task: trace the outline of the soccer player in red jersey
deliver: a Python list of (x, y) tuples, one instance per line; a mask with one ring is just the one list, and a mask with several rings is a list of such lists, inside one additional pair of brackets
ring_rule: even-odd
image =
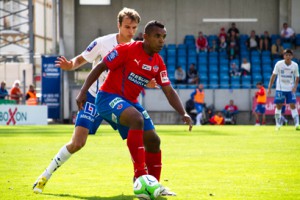
[[(79, 110), (86, 101), (86, 92), (90, 86), (100, 75), (104, 71), (108, 69), (110, 70), (106, 80), (97, 95), (96, 102), (96, 108), (100, 115), (110, 123), (113, 127), (117, 127), (119, 132), (123, 139), (127, 139), (127, 145), (133, 161), (134, 169), (134, 177), (137, 178), (148, 173), (154, 176), (159, 182), (161, 171), (161, 158), (160, 139), (156, 132), (152, 121), (146, 110), (139, 104), (137, 98), (145, 85), (154, 78), (161, 87), (170, 105), (181, 115), (184, 122), (189, 125), (189, 130), (192, 130), (192, 120), (185, 110), (183, 105), (177, 93), (173, 88), (168, 78), (166, 67), (162, 59), (158, 53), (163, 47), (165, 42), (166, 30), (163, 24), (157, 21), (151, 21), (146, 24), (144, 31), (144, 41), (139, 41), (120, 45), (112, 51), (90, 72), (83, 85), (76, 99)], [(176, 195), (162, 186), (161, 191), (161, 195)]]

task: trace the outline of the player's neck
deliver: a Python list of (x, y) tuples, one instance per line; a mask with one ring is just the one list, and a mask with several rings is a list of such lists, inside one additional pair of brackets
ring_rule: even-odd
[(143, 44), (143, 49), (146, 53), (147, 54), (150, 56), (153, 56), (154, 54), (154, 53), (144, 41)]
[(130, 42), (130, 40), (127, 40), (129, 39), (123, 37), (119, 34), (117, 34), (116, 38), (117, 36), (117, 42), (118, 44), (122, 44)]
[(286, 61), (285, 59), (285, 64), (288, 65), (292, 64), (291, 63), (290, 59), (289, 61)]

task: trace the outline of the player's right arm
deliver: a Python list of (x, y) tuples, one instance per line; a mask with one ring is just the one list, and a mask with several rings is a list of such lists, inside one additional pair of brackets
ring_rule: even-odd
[(101, 61), (101, 62), (97, 64), (97, 66), (92, 69), (85, 80), (85, 81), (77, 97), (76, 98), (76, 102), (79, 110), (83, 109), (83, 106), (86, 101), (86, 94), (90, 86), (96, 81), (103, 71), (107, 70), (108, 68), (105, 62)]
[(268, 87), (267, 94), (269, 97), (271, 94), (271, 88), (277, 75), (273, 73), (270, 79)]
[(58, 57), (56, 61), (55, 62), (55, 66), (58, 67), (59, 67), (64, 70), (73, 70), (77, 69), (83, 65), (87, 63), (87, 62), (83, 57), (82, 55), (79, 55), (70, 60), (68, 60), (63, 56)]

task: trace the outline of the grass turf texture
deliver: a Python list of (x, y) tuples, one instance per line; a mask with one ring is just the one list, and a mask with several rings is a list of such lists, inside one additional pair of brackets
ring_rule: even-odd
[[(293, 126), (282, 127), (279, 132), (274, 131), (274, 126), (207, 126), (195, 127), (191, 133), (187, 131), (187, 126), (156, 126), (162, 141), (161, 145), (163, 153), (163, 167), (161, 183), (177, 193), (178, 197), (161, 197), (157, 199), (192, 200), (206, 199), (221, 200), (227, 199), (232, 200), (236, 199), (275, 200), (300, 199), (300, 132), (295, 131)], [(125, 142), (120, 139), (119, 135), (108, 126), (103, 125), (96, 135), (89, 136), (86, 146), (80, 151), (72, 156), (68, 162), (55, 172), (46, 186), (43, 194), (33, 194), (31, 187), (35, 180), (48, 165), (51, 159), (64, 144), (69, 141), (73, 129), (73, 125), (50, 125), (46, 126), (0, 126), (0, 199), (47, 199), (126, 200), (136, 199), (133, 194), (132, 187), (132, 181), (133, 171), (129, 153)]]

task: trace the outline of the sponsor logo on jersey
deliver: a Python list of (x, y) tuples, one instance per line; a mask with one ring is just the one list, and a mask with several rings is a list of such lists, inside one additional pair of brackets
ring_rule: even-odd
[(144, 64), (143, 63), (142, 69), (144, 70), (151, 71), (151, 66)]
[(143, 87), (145, 87), (149, 81), (149, 80), (143, 77), (132, 72), (128, 75), (128, 80), (129, 80), (134, 83)]
[(167, 71), (165, 70), (163, 71), (161, 71), (160, 74), (161, 81), (162, 83), (166, 83), (169, 82), (168, 76), (167, 75)]
[(117, 106), (117, 110), (119, 110), (123, 108), (123, 104), (120, 104)]
[(140, 62), (140, 59), (139, 61), (136, 59), (133, 60), (135, 61), (138, 66)]
[(118, 103), (123, 102), (125, 101), (121, 98), (119, 97), (117, 97), (113, 99), (109, 104), (111, 108), (114, 108)]
[(95, 41), (93, 42), (88, 46), (86, 50), (89, 52), (96, 46), (97, 42)]
[(107, 60), (111, 62), (112, 61), (118, 56), (118, 54), (117, 50), (114, 50), (110, 52), (107, 56)]
[(156, 64), (153, 68), (154, 73), (155, 72), (158, 72), (159, 68)]
[(96, 114), (96, 110), (95, 105), (89, 102), (86, 102), (85, 109), (84, 108), (84, 113), (86, 113), (92, 116), (95, 116)]
[(115, 123), (117, 123), (117, 117), (113, 112), (112, 114), (112, 121)]
[(145, 119), (149, 119), (150, 117), (146, 110), (145, 109), (142, 113)]

